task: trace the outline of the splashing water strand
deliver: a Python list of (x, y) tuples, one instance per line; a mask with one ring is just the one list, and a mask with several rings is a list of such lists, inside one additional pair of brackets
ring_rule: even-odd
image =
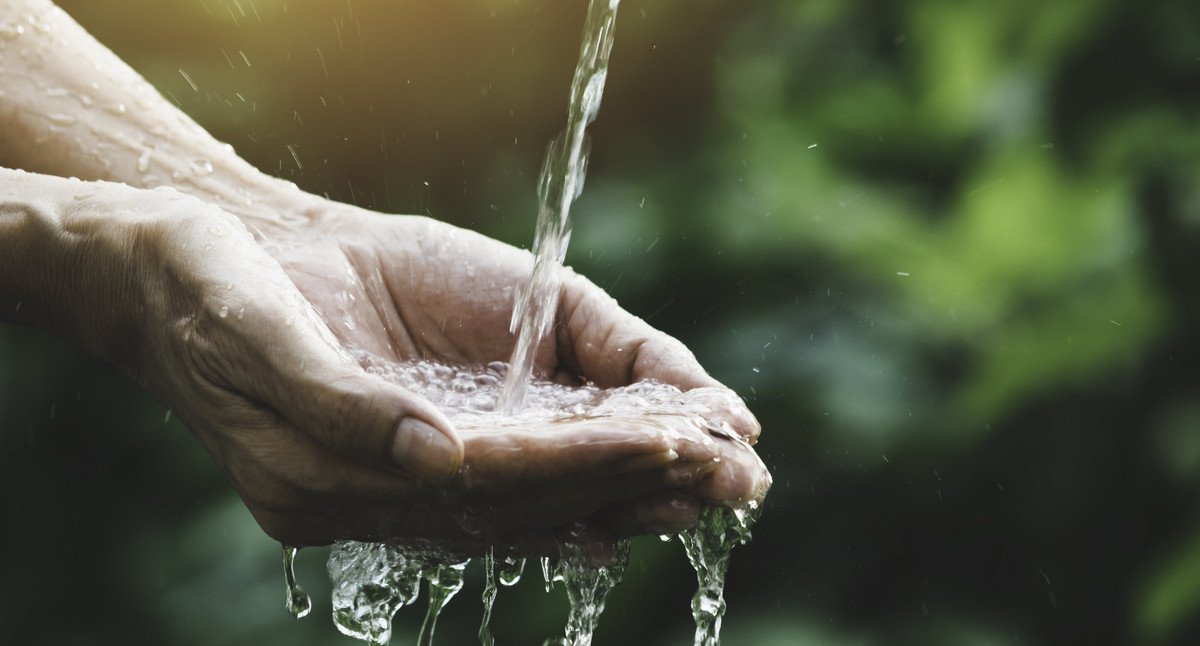
[(384, 544), (347, 541), (338, 541), (331, 550), (327, 566), (333, 589), (332, 595), (333, 617), (336, 626), (342, 633), (368, 642), (374, 645), (385, 645), (390, 641), (393, 615), (399, 608), (416, 600), (423, 571), (428, 565), (425, 561)]
[(605, 606), (608, 593), (620, 583), (628, 563), (630, 546), (629, 539), (623, 539), (618, 542), (610, 564), (602, 565), (596, 563), (575, 544), (567, 544), (567, 552), (559, 563), (558, 572), (566, 590), (570, 607), (563, 646), (591, 646), (593, 635)]
[(418, 646), (431, 646), (438, 616), (447, 603), (461, 590), (467, 561), (457, 563), (443, 564), (427, 570), (423, 575), (428, 583), (429, 596), (427, 613), (418, 640)]
[(587, 126), (595, 119), (600, 106), (613, 39), (613, 30), (619, 0), (590, 0), (579, 58), (572, 82), (567, 127), (548, 147), (539, 178), (538, 191), (540, 202), (533, 250), (535, 259), (530, 279), (517, 294), (509, 330), (519, 337), (510, 362), (512, 367), (505, 385), (501, 409), (511, 414), (522, 406), (526, 389), (533, 371), (534, 356), (540, 341), (549, 331), (558, 302), (559, 275), (570, 236), (569, 210), (583, 188), (588, 156)]
[(726, 608), (723, 593), (729, 558), (733, 547), (738, 544), (744, 544), (750, 540), (750, 528), (758, 514), (758, 507), (753, 503), (745, 510), (731, 510), (723, 508), (705, 508), (696, 527), (683, 533), (682, 538), (687, 556), (696, 572), (698, 587), (692, 601), (692, 612), (696, 627), (694, 646), (718, 646), (721, 623)]

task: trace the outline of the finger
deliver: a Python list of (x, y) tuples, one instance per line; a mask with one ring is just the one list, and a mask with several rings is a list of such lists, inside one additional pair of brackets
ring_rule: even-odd
[(583, 375), (603, 386), (622, 386), (644, 379), (653, 379), (674, 385), (683, 390), (720, 384), (706, 374), (693, 355), (683, 344), (622, 309), (611, 296), (586, 279), (564, 268), (560, 306), (559, 343), (570, 363)]
[(697, 522), (702, 505), (696, 497), (677, 491), (669, 490), (655, 493), (637, 500), (611, 506), (597, 514), (595, 523), (602, 525), (618, 536), (633, 536), (647, 534), (669, 535), (678, 533), (694, 527)]
[(698, 429), (680, 426), (680, 419), (646, 417), (577, 419), (544, 424), (481, 429), (462, 429), (461, 433), (466, 449), (466, 459), (463, 469), (463, 483), (470, 490), (486, 492), (510, 492), (536, 486), (554, 486), (560, 482), (586, 482), (617, 474), (653, 470), (665, 481), (698, 479), (715, 469), (718, 447), (714, 440)]
[(451, 422), (425, 399), (398, 386), (366, 373), (354, 364), (335, 363), (286, 381), (288, 388), (277, 401), (283, 413), (294, 423), (333, 451), (371, 465), (385, 463), (394, 465), (430, 482), (445, 482), (457, 473), (463, 461), (463, 446)]
[[(437, 504), (415, 505), (400, 498), (400, 503), (375, 497), (333, 496), (325, 498), (313, 495), (303, 507), (283, 507), (248, 504), (260, 524), (273, 537), (287, 537), (295, 544), (318, 544), (339, 538), (360, 540), (431, 539), (451, 545), (514, 545), (526, 550), (536, 545), (539, 553), (554, 555), (552, 537), (562, 527), (586, 518), (615, 503), (643, 498), (662, 488), (658, 474), (643, 471), (580, 484), (562, 483), (558, 486), (507, 498), (472, 496), (469, 502), (453, 492), (425, 492), (429, 500), (437, 499)], [(595, 526), (611, 534), (601, 523)]]
[[(332, 451), (371, 466), (397, 466), (425, 480), (444, 481), (455, 475), (462, 462), (462, 445), (451, 423), (427, 400), (365, 371), (344, 352), (314, 310), (276, 266), (279, 276), (269, 275), (255, 283), (259, 293), (246, 294), (234, 289), (207, 300), (206, 334), (215, 347), (208, 355), (230, 387), (266, 404)], [(274, 291), (264, 295), (260, 286), (274, 284)]]
[[(563, 528), (572, 528), (581, 523), (595, 535), (601, 535), (606, 542), (617, 536), (598, 514), (603, 510), (614, 506), (629, 505), (629, 501), (641, 499), (663, 489), (660, 482), (648, 474), (637, 474), (575, 486), (555, 488), (533, 496), (519, 498), (498, 504), (476, 520), (471, 532), (477, 540), (494, 543), (529, 543), (533, 538), (551, 531), (561, 539), (570, 537), (570, 532), (563, 534)], [(581, 540), (585, 535), (576, 533)]]
[(719, 436), (728, 436), (737, 435), (751, 445), (756, 443), (761, 431), (760, 424), (741, 399), (730, 389), (723, 387), (716, 388), (699, 388), (688, 391), (682, 395), (681, 399), (690, 404), (697, 404), (706, 408), (705, 418), (711, 432)]
[(772, 478), (765, 465), (754, 450), (744, 443), (734, 440), (721, 440), (722, 454), (719, 467), (688, 492), (708, 502), (734, 508), (742, 508), (752, 502), (761, 503), (772, 483)]
[(703, 388), (713, 392), (707, 397), (714, 402), (712, 419), (753, 444), (760, 433), (760, 425), (739, 397), (707, 374), (690, 351), (680, 342), (620, 308), (613, 299), (589, 281), (571, 272), (564, 272), (563, 290), (561, 298), (560, 315), (565, 324), (560, 326), (558, 343), (569, 368), (603, 386), (621, 386), (642, 380), (653, 380), (676, 386), (685, 392)]

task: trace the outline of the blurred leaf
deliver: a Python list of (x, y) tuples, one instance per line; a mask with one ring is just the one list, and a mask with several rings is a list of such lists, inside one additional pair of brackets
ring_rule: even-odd
[(1169, 640), (1176, 631), (1184, 622), (1194, 619), (1200, 611), (1200, 532), (1194, 532), (1185, 542), (1160, 561), (1158, 566), (1154, 567), (1139, 597), (1136, 610), (1138, 634), (1145, 643), (1163, 643)]

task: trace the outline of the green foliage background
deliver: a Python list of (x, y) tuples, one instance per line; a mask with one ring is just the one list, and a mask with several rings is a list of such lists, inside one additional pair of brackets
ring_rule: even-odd
[[(1194, 643), (1200, 636), (1200, 180), (1200, 6), (1191, 0), (1044, 2), (813, 0), (625, 0), (569, 261), (635, 312), (688, 343), (712, 373), (744, 395), (765, 429), (759, 450), (777, 478), (753, 544), (736, 551), (727, 590), (726, 644), (808, 644)], [(562, 126), (585, 4), (582, 0), (119, 0), (63, 0), (62, 6), (193, 117), (257, 165), (313, 191), (390, 212), (425, 213), (526, 247), (532, 241), (535, 177), (544, 145)], [(349, 644), (331, 628), (323, 550), (301, 552), (301, 580), (317, 599), (314, 616), (298, 623), (285, 614), (278, 548), (259, 531), (215, 466), (166, 410), (113, 371), (38, 331), (0, 326), (0, 548), (0, 642), (16, 644)], [(689, 644), (689, 598), (695, 582), (677, 543), (637, 541), (627, 581), (613, 594), (596, 643)], [(532, 644), (561, 630), (566, 608), (560, 591), (547, 596), (532, 568), (522, 585), (500, 594), (494, 628), (500, 643)], [(440, 644), (471, 644), (479, 619), (477, 567), (439, 625)], [(402, 610), (394, 644), (414, 641), (421, 610)]]

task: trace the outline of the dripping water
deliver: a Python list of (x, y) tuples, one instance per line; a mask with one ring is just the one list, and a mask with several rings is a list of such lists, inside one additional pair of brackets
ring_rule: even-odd
[(284, 570), (286, 589), (286, 607), (290, 614), (297, 618), (304, 618), (311, 610), (311, 599), (297, 584), (294, 572), (294, 561), (299, 548), (285, 545), (283, 549)]
[(334, 623), (343, 634), (363, 640), (375, 645), (384, 645), (390, 641), (393, 616), (398, 609), (416, 600), (425, 563), (385, 544), (338, 541), (331, 550), (327, 566), (333, 588), (332, 601)]
[(418, 640), (418, 646), (431, 646), (438, 616), (449, 600), (462, 589), (464, 573), (467, 562), (449, 564), (442, 564), (427, 570), (424, 575), (428, 583), (429, 596), (427, 613), (424, 620)]
[(489, 547), (484, 556), (483, 566), (485, 575), (485, 586), (481, 597), (483, 608), (481, 625), (478, 635), (481, 646), (494, 646), (494, 639), (489, 627), (492, 611), (497, 593), (497, 576), (494, 552), (494, 547)]
[(495, 600), (498, 590), (498, 586), (510, 587), (519, 582), (525, 563), (525, 559), (509, 556), (496, 559), (494, 546), (489, 546), (484, 556), (483, 565), (485, 573), (485, 587), (481, 596), (483, 608), (481, 626), (478, 636), (481, 646), (493, 646), (494, 638), (490, 631), (490, 621)]
[(681, 537), (688, 558), (696, 572), (698, 587), (692, 601), (692, 612), (696, 627), (694, 646), (718, 646), (721, 623), (726, 607), (723, 592), (730, 554), (735, 545), (744, 544), (750, 540), (750, 528), (757, 516), (758, 509), (756, 504), (752, 504), (744, 510), (731, 510), (723, 508), (705, 508), (696, 527), (683, 533)]
[(591, 646), (593, 635), (605, 606), (608, 593), (620, 583), (628, 563), (630, 544), (629, 539), (620, 539), (609, 563), (605, 564), (598, 563), (575, 544), (568, 544), (566, 553), (559, 563), (559, 572), (568, 596), (569, 611), (563, 646)]

